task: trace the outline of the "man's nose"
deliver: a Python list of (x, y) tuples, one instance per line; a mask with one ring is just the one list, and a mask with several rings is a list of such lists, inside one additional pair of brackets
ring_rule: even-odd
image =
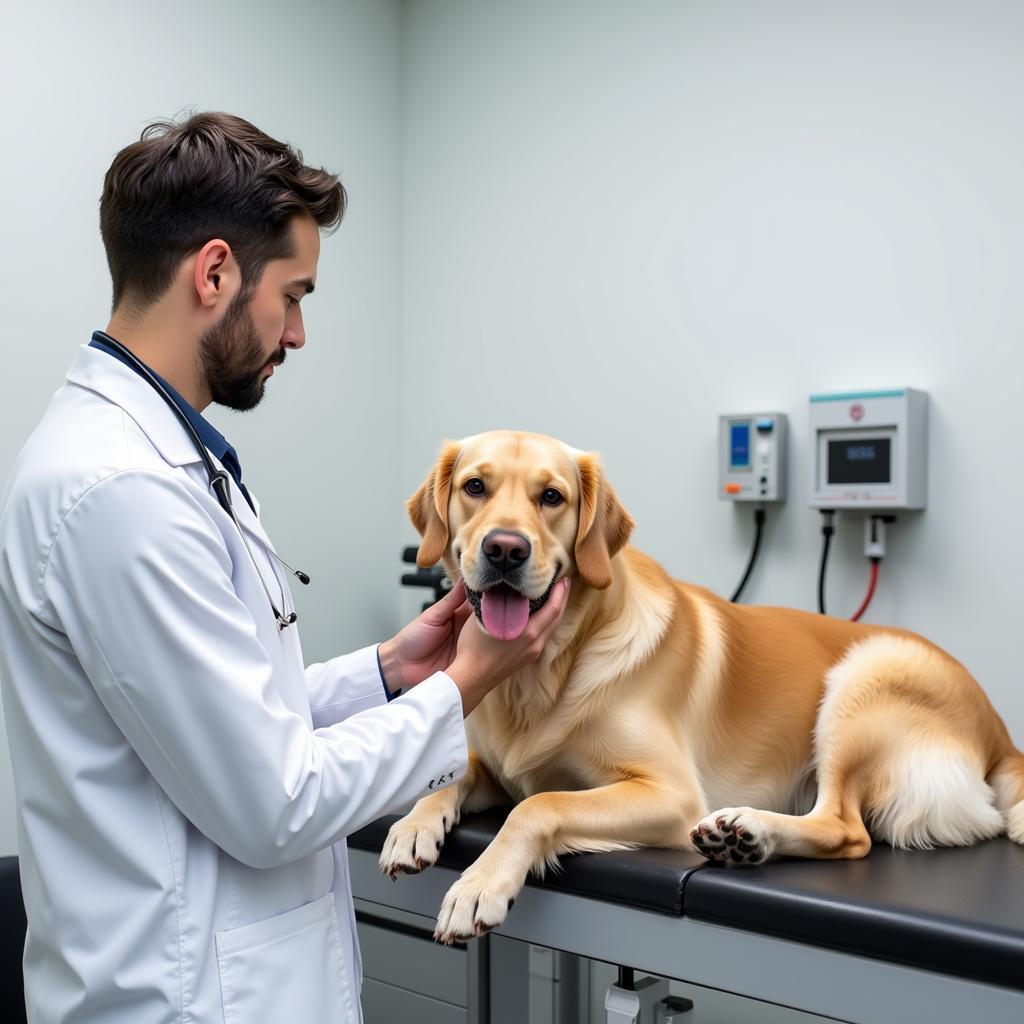
[(286, 326), (280, 342), (282, 347), (298, 349), (304, 346), (306, 339), (303, 320), (299, 311), (295, 321)]
[(529, 558), (532, 549), (529, 541), (520, 534), (508, 531), (493, 530), (483, 539), (482, 550), (492, 566), (504, 572), (520, 567)]

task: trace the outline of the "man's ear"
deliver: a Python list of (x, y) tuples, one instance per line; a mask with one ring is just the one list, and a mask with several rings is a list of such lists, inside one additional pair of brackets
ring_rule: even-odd
[(422, 568), (433, 566), (441, 559), (448, 545), (448, 507), (453, 471), (462, 447), (455, 441), (445, 441), (438, 459), (422, 485), (408, 500), (407, 508), (410, 519), (422, 538), (417, 557), (417, 565)]
[(627, 542), (635, 524), (632, 518), (619, 501), (613, 489), (606, 479), (597, 454), (585, 453), (578, 458), (580, 485), (579, 521), (575, 549), (576, 567), (584, 583), (596, 589), (605, 589), (612, 581), (611, 560)]
[(218, 238), (209, 241), (197, 252), (192, 270), (193, 284), (200, 306), (211, 308), (218, 305), (226, 309), (241, 287), (241, 273), (230, 245), (222, 239)]

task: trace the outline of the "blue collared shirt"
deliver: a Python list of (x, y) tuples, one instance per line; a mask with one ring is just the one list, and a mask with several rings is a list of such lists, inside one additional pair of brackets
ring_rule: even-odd
[[(231, 475), (246, 500), (255, 514), (255, 505), (241, 479), (241, 468), (236, 451), (223, 435), (204, 417), (171, 385), (153, 370), (148, 368), (167, 391), (177, 406), (192, 425), (205, 447), (217, 458)], [(90, 346), (105, 352), (135, 371), (140, 372), (115, 349), (106, 343), (102, 332), (96, 331), (92, 336)]]

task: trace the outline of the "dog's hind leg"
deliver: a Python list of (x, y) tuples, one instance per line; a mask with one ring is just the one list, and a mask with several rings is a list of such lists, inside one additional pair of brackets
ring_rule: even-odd
[(819, 798), (809, 814), (799, 816), (759, 810), (747, 807), (723, 808), (705, 817), (691, 833), (694, 848), (710, 860), (739, 865), (759, 864), (775, 854), (816, 858), (853, 859), (865, 856), (871, 848), (871, 839), (862, 819), (855, 791), (841, 778), (819, 789)]
[(996, 806), (1005, 816), (1007, 833), (1010, 839), (1020, 844), (1024, 844), (1024, 754), (1014, 749), (1002, 759), (988, 779), (996, 794)]
[(695, 846), (711, 859), (741, 864), (758, 863), (774, 854), (821, 858), (858, 858), (870, 851), (872, 836), (898, 847), (965, 845), (999, 834), (1005, 827), (992, 788), (984, 781), (989, 750), (998, 730), (993, 730), (994, 713), (981, 691), (962, 667), (918, 640), (883, 634), (856, 645), (829, 673), (814, 737), (819, 792), (814, 808), (804, 816), (781, 815), (749, 808), (725, 808), (706, 817), (692, 835)]

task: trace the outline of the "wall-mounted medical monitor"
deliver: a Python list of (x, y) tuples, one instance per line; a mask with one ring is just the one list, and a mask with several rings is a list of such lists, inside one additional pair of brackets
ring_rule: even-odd
[(919, 509), (925, 507), (927, 499), (927, 393), (915, 389), (903, 388), (873, 392), (848, 392), (812, 396), (810, 402), (811, 456), (810, 505), (821, 508), (894, 509)]
[(778, 412), (724, 414), (719, 417), (719, 450), (718, 493), (720, 499), (737, 502), (775, 502), (784, 500), (786, 495), (787, 416)]

